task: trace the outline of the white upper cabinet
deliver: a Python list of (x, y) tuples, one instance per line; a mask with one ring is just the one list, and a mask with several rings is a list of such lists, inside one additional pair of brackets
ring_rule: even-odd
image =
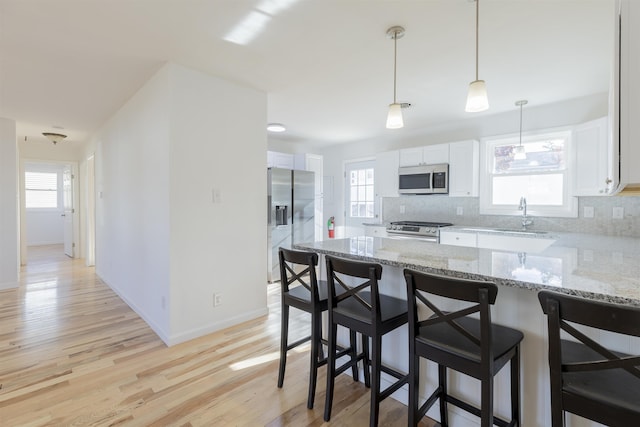
[(271, 151), (267, 151), (267, 167), (283, 168), (288, 169), (294, 169), (294, 156), (293, 154)]
[(398, 179), (399, 151), (389, 151), (376, 154), (374, 174), (374, 187), (375, 195), (374, 206), (375, 216), (379, 221), (383, 221), (382, 214), (382, 197), (398, 197)]
[(574, 175), (574, 187), (573, 196), (586, 196), (607, 195), (614, 192), (613, 167), (612, 152), (613, 140), (608, 137), (608, 117), (599, 119), (585, 123), (574, 128), (572, 133), (572, 137), (575, 155)]
[(640, 75), (640, 3), (636, 0), (620, 0), (620, 43), (618, 52), (619, 76), (620, 109), (619, 113), (620, 123), (620, 169), (621, 181), (623, 185), (633, 184), (636, 188), (640, 188), (640, 138), (640, 83), (637, 79)]
[(429, 164), (449, 163), (449, 144), (437, 144), (427, 146), (402, 149), (399, 152), (399, 167), (409, 166), (413, 166)]
[(476, 140), (468, 140), (448, 144), (449, 146), (449, 196), (454, 197), (478, 197), (479, 185), (479, 142)]

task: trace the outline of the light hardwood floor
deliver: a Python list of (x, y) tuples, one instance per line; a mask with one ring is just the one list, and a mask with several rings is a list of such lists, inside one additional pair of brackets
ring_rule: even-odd
[[(332, 419), (328, 424), (323, 422), (325, 368), (320, 371), (315, 408), (307, 410), (308, 347), (299, 352), (290, 352), (283, 390), (276, 387), (278, 356), (280, 305), (278, 284), (268, 286), (269, 315), (210, 335), (168, 348), (137, 315), (80, 260), (71, 260), (62, 253), (62, 246), (29, 247), (29, 263), (22, 269), (20, 289), (0, 292), (0, 426), (297, 426), (368, 426), (369, 390), (344, 374), (337, 380)], [(393, 399), (386, 399), (381, 406), (381, 426), (405, 426), (407, 421), (406, 407)], [(307, 333), (309, 318), (300, 313), (290, 331), (293, 338)], [(420, 425), (432, 426), (426, 420)]]

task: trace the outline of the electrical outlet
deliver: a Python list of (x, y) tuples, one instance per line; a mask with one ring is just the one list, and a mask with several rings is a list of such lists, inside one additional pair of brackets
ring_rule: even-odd
[(400, 214), (404, 214), (406, 210), (405, 207), (405, 205), (400, 205), (399, 208)]
[(583, 211), (583, 217), (586, 218), (593, 218), (594, 216), (594, 207), (588, 206), (584, 206)]
[(463, 215), (463, 207), (459, 206), (458, 206), (456, 210), (456, 215), (460, 216)]
[(222, 301), (222, 297), (221, 294), (217, 293), (214, 293), (213, 298), (213, 303), (214, 307), (221, 305)]
[(624, 215), (624, 208), (622, 207), (613, 207), (612, 214), (612, 218), (615, 219), (622, 219)]

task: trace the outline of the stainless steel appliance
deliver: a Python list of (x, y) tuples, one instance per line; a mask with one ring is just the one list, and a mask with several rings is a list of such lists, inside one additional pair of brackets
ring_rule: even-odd
[(448, 184), (449, 164), (434, 164), (432, 165), (426, 165), (402, 167), (399, 168), (399, 194), (448, 194)]
[(313, 242), (315, 233), (314, 217), (315, 205), (314, 172), (307, 171), (276, 168), (268, 168), (268, 175), (268, 278), (269, 283), (280, 280), (278, 253), (278, 247), (290, 248), (293, 243)]
[(400, 221), (396, 222), (391, 222), (387, 229), (388, 236), (392, 238), (409, 238), (418, 239), (436, 242), (439, 242), (440, 229), (452, 225), (451, 223), (425, 222), (412, 221)]

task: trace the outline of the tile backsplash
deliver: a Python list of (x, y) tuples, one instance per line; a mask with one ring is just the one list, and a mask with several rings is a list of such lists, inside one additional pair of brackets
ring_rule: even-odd
[[(640, 196), (608, 196), (606, 197), (579, 197), (578, 218), (565, 218), (530, 216), (534, 223), (529, 229), (534, 230), (555, 231), (640, 237)], [(449, 222), (455, 225), (506, 228), (521, 228), (521, 215), (479, 215), (479, 198), (460, 198), (437, 195), (427, 195), (424, 196), (383, 197), (383, 222), (405, 220)], [(593, 208), (593, 217), (585, 217), (585, 206), (587, 213)], [(622, 209), (622, 218), (615, 218), (614, 209), (618, 215)]]

